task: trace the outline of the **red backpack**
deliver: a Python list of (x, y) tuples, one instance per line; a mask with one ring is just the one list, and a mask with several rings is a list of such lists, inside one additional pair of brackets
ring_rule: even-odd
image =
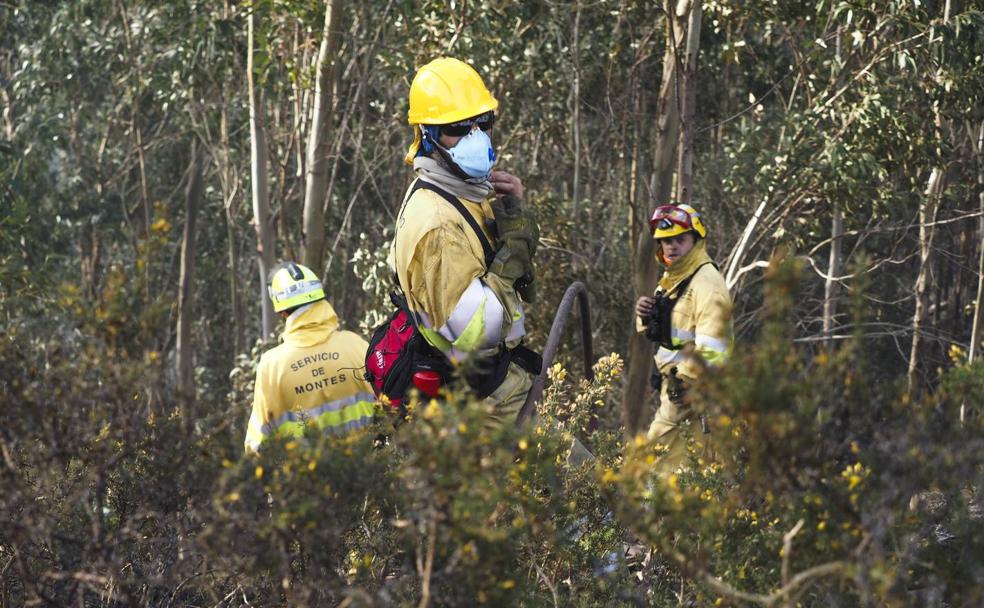
[(377, 397), (385, 394), (394, 408), (400, 407), (407, 391), (416, 378), (417, 388), (432, 397), (440, 385), (446, 383), (452, 371), (450, 362), (444, 354), (426, 341), (415, 325), (413, 315), (402, 295), (392, 292), (390, 297), (397, 310), (384, 322), (376, 328), (370, 339), (366, 357), (366, 378), (370, 383)]

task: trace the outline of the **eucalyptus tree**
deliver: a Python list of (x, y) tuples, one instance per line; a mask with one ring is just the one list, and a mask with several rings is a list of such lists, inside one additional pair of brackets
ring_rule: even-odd
[(342, 0), (332, 0), (325, 5), (324, 28), (315, 66), (315, 85), (311, 124), (308, 134), (304, 192), (303, 222), (304, 264), (320, 273), (323, 263), (325, 226), (324, 221), (325, 212), (330, 202), (328, 198), (329, 159), (332, 116), (335, 105), (336, 81), (336, 64), (345, 4)]
[[(967, 170), (970, 151), (965, 128), (953, 129), (980, 99), (980, 80), (973, 66), (981, 44), (975, 25), (981, 19), (975, 10), (956, 11), (945, 23), (928, 7), (901, 2), (867, 7), (820, 2), (813, 5), (773, 5), (752, 3), (737, 8), (727, 17), (730, 61), (748, 64), (743, 71), (731, 74), (727, 89), (746, 92), (748, 101), (717, 126), (722, 142), (704, 161), (723, 167), (716, 178), (701, 181), (713, 197), (729, 203), (718, 208), (718, 224), (731, 232), (732, 245), (725, 266), (726, 276), (737, 297), (740, 337), (748, 337), (757, 323), (757, 271), (780, 246), (802, 254), (819, 279), (800, 304), (801, 341), (842, 340), (852, 333), (853, 322), (833, 305), (838, 286), (856, 287), (863, 278), (871, 310), (858, 329), (873, 340), (885, 363), (880, 372), (890, 376), (915, 358), (895, 348), (898, 340), (912, 341), (914, 333), (937, 346), (937, 362), (950, 341), (963, 341), (970, 324), (952, 325), (953, 301), (973, 297), (949, 295), (954, 286), (932, 281), (927, 287), (934, 319), (913, 333), (912, 310), (900, 305), (915, 300), (913, 286), (922, 267), (929, 273), (950, 273), (964, 295), (970, 287), (954, 264), (934, 262), (911, 264), (916, 234), (938, 222), (974, 229), (954, 205), (975, 174)], [(918, 210), (939, 151), (950, 151), (947, 191), (943, 192), (937, 218), (917, 218)], [(968, 254), (948, 235), (935, 245), (962, 261)], [(940, 45), (947, 46), (944, 78), (936, 77)], [(938, 128), (932, 110), (938, 99), (944, 127)], [(931, 38), (932, 27), (944, 28), (948, 35)], [(826, 264), (815, 259), (820, 253), (829, 253)]]

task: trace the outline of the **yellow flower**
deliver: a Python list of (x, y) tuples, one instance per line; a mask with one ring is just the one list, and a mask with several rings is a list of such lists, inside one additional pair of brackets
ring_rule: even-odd
[(166, 218), (161, 217), (156, 220), (151, 226), (151, 231), (159, 233), (166, 233), (171, 230), (171, 226)]
[(518, 446), (520, 450), (525, 450), (528, 448), (528, 444), (526, 439), (520, 439), (518, 443)]
[(258, 465), (255, 469), (255, 477), (257, 480), (262, 479), (264, 472), (264, 468), (260, 465)]
[(962, 347), (957, 344), (951, 344), (949, 348), (948, 355), (951, 361), (955, 364), (959, 364), (964, 357), (966, 353)]

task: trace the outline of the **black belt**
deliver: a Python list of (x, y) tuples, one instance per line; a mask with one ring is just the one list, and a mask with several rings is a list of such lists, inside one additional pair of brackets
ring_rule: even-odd
[(543, 364), (542, 355), (521, 344), (512, 349), (501, 348), (498, 353), (489, 357), (477, 358), (466, 363), (463, 375), (466, 382), (479, 398), (485, 398), (492, 394), (503, 382), (508, 372), (509, 363), (515, 363), (522, 369), (530, 374), (537, 375), (541, 373)]

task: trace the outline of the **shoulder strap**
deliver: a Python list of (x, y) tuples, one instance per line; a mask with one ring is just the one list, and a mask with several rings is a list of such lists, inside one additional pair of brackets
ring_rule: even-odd
[(692, 274), (687, 277), (677, 285), (673, 292), (676, 294), (676, 299), (679, 299), (686, 291), (691, 281), (702, 268), (707, 265), (710, 264), (717, 268), (717, 265), (712, 261), (708, 261), (697, 267)]
[(437, 186), (431, 183), (418, 178), (415, 182), (408, 197), (418, 190), (423, 189), (429, 190), (439, 195), (452, 205), (462, 216), (471, 227), (480, 241), (483, 250), (485, 267), (488, 268), (494, 258), (495, 253), (491, 245), (472, 214), (467, 211), (458, 198)]

